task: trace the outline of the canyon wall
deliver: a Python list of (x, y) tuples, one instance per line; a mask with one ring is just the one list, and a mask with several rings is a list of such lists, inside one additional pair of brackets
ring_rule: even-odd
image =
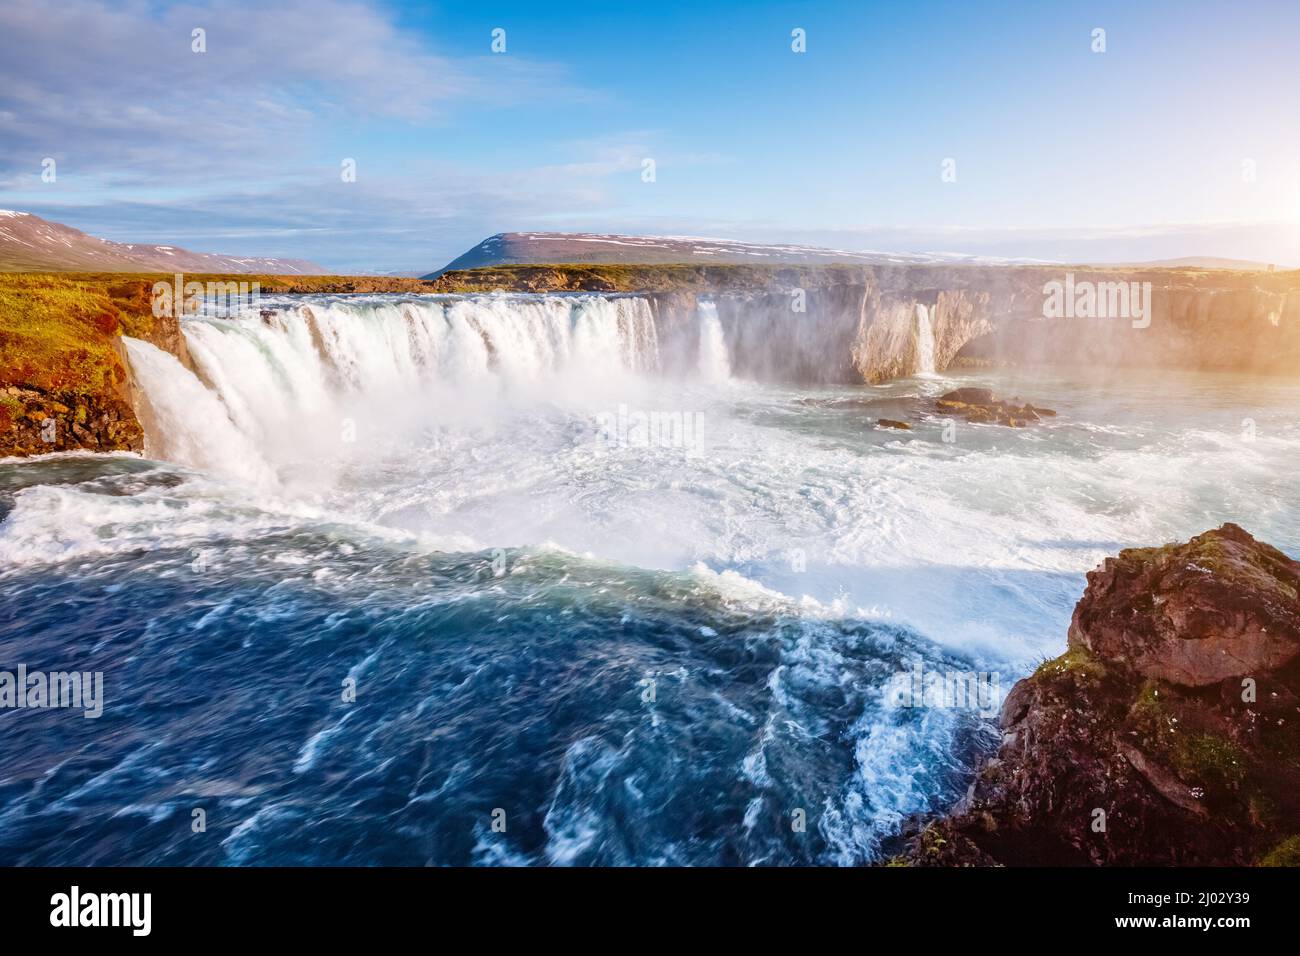
[[(1051, 316), (1050, 283), (1066, 284), (1067, 270), (1042, 268), (918, 267), (841, 271), (811, 277), (810, 284), (741, 291), (727, 290), (714, 294), (738, 373), (761, 379), (781, 378), (803, 382), (879, 382), (924, 371), (1001, 366), (1153, 367), (1300, 375), (1300, 273), (1224, 273), (1177, 270), (1126, 271), (1078, 270), (1067, 273), (1080, 296), (1090, 286), (1099, 292), (1096, 311), (1115, 308), (1103, 302), (1121, 282), (1134, 294), (1129, 307), (1117, 315), (1076, 314)], [(923, 327), (928, 324), (932, 345), (928, 369), (922, 355)], [(690, 307), (685, 294), (673, 294), (669, 311)]]
[[(756, 289), (743, 291), (650, 293), (662, 347), (670, 357), (695, 354), (698, 341), (694, 316), (701, 300), (714, 303), (724, 331), (733, 373), (744, 378), (805, 384), (874, 383), (927, 371), (940, 371), (952, 365), (963, 345), (997, 328), (991, 316), (991, 297), (985, 292), (960, 289), (922, 289), (898, 292), (883, 290), (870, 275), (840, 276), (845, 280), (820, 286)], [(924, 368), (922, 323), (930, 326), (933, 347), (928, 368)]]

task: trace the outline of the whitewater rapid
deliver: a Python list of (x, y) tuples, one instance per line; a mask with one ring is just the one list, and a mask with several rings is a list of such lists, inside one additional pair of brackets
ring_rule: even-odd
[[(184, 330), (197, 375), (145, 342), (127, 340), (132, 365), (148, 400), (147, 454), (255, 485), (267, 498), (418, 535), (433, 547), (464, 550), (545, 545), (647, 568), (736, 570), (786, 595), (880, 614), (915, 626), (933, 640), (1022, 663), (1059, 647), (1081, 574), (1119, 546), (1200, 531), (1214, 509), (1239, 518), (1270, 509), (1264, 499), (1215, 490), (1261, 455), (1270, 463), (1295, 433), (1289, 422), (1245, 444), (1235, 422), (1207, 450), (1201, 429), (1155, 424), (1162, 410), (1122, 408), (1092, 419), (1093, 390), (1086, 378), (1061, 390), (1048, 379), (1032, 399), (1064, 407), (1058, 420), (1024, 431), (965, 425), (944, 441), (943, 420), (927, 412), (907, 436), (874, 428), (875, 417), (915, 407), (956, 382), (938, 377), (865, 389), (801, 389), (780, 383), (733, 382), (726, 336), (713, 304), (702, 301), (689, 337), (695, 355), (667, 362), (651, 303), (641, 296), (494, 296), (465, 297), (311, 297), (279, 301), (241, 319), (189, 319)], [(923, 306), (916, 307), (923, 371), (932, 374), (933, 335)], [(674, 418), (678, 430), (634, 427)], [(1232, 508), (1213, 509), (1215, 494), (1237, 499)]]

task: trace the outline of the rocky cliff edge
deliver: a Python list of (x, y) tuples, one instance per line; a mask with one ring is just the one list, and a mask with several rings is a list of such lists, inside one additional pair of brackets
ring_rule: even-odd
[(1231, 523), (1180, 544), (1124, 550), (1087, 575), (1087, 589), (1074, 611), (1066, 653), (1016, 684), (1001, 709), (1002, 743), (950, 817), (912, 825), (905, 851), (890, 862), (913, 865), (1300, 865), (1300, 564)]

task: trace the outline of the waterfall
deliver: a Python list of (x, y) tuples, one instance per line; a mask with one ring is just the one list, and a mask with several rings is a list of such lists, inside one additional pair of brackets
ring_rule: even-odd
[(233, 318), (186, 318), (181, 325), (194, 370), (146, 342), (124, 338), (132, 370), (142, 392), (147, 454), (254, 481), (276, 480), (287, 468), (316, 473), (349, 456), (353, 445), (367, 450), (403, 435), (473, 419), (494, 401), (579, 396), (659, 370), (659, 349), (654, 318), (648, 299), (629, 296), (495, 296), (467, 297), (364, 297), (279, 301)]
[(172, 355), (149, 343), (123, 337), (134, 375), (146, 390), (148, 406), (140, 416), (146, 427), (146, 453), (156, 457), (167, 457), (201, 469), (229, 474), (254, 484), (270, 484), (274, 476), (257, 448), (234, 423), (218, 395), (208, 389)]
[(711, 302), (700, 302), (698, 306), (699, 326), (699, 351), (698, 370), (701, 378), (710, 383), (719, 383), (728, 381), (731, 375), (729, 358), (725, 336), (717, 311), (716, 305)]
[(935, 347), (933, 331), (927, 306), (918, 302), (915, 306), (916, 336), (917, 365), (916, 370), (917, 375), (933, 375), (935, 371)]
[[(861, 336), (859, 312), (834, 301), (795, 313), (784, 296), (731, 296), (712, 301), (651, 300), (639, 295), (498, 293), (485, 295), (276, 296), (237, 316), (199, 315), (181, 320), (191, 368), (142, 342), (127, 340), (148, 455), (255, 480), (332, 482), (331, 469), (347, 468), (349, 459), (425, 447), (445, 433), (496, 425), (516, 413), (555, 403), (577, 411), (579, 419), (623, 401), (658, 375), (708, 385), (728, 385), (734, 374), (747, 380), (786, 382), (853, 381), (858, 348), (907, 349), (904, 334), (879, 343)], [(927, 306), (912, 303), (915, 374), (934, 373), (934, 338)]]

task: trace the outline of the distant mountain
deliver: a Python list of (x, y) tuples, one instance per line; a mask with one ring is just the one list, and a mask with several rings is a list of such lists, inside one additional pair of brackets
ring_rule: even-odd
[(119, 243), (91, 236), (77, 229), (23, 212), (0, 209), (0, 271), (65, 271), (176, 272), (228, 274), (327, 275), (330, 271), (307, 260), (241, 257), (195, 252), (171, 246)]
[(418, 269), (414, 270), (398, 270), (376, 269), (363, 268), (359, 271), (346, 273), (350, 275), (379, 278), (406, 278), (419, 279), (424, 275), (423, 270)]
[(1043, 260), (991, 258), (950, 253), (909, 254), (905, 253), (853, 252), (803, 245), (750, 243), (733, 240), (666, 236), (633, 236), (612, 234), (524, 232), (496, 234), (425, 278), (435, 278), (447, 271), (513, 264), (638, 264), (723, 263), (812, 265), (839, 263), (875, 265), (927, 263), (1037, 264)]
[(1181, 258), (1141, 262), (1132, 264), (1140, 267), (1218, 269), (1247, 271), (1260, 270), (1266, 270), (1273, 268), (1269, 263), (1218, 257), (1186, 257)]

